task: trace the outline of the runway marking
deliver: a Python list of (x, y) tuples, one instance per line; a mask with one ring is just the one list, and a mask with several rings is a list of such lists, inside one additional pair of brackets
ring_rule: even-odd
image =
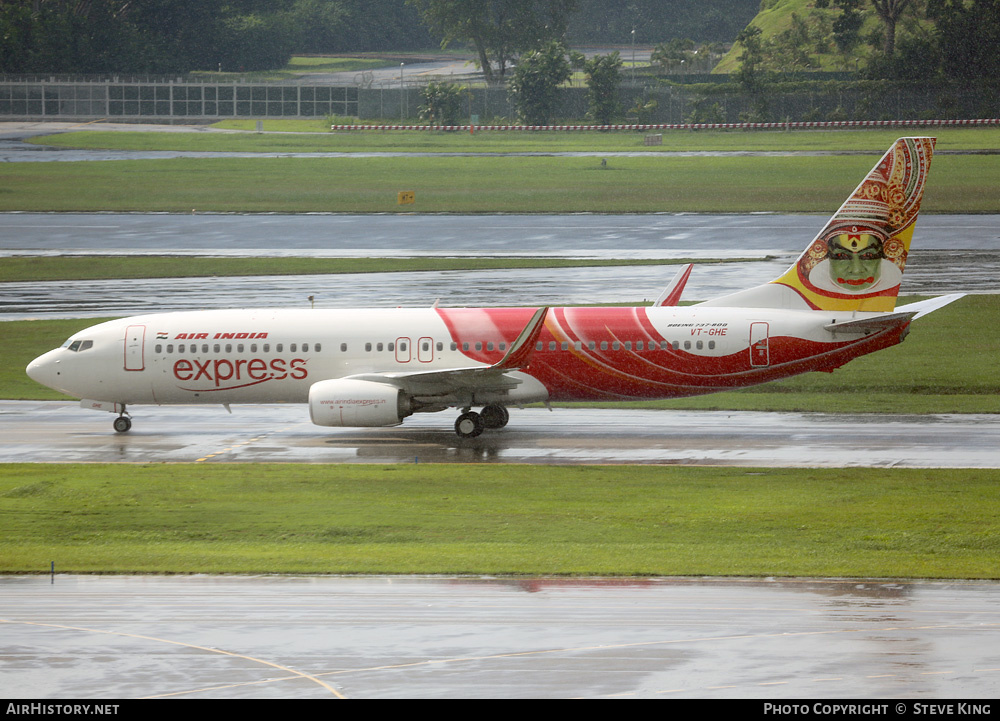
[(219, 456), (268, 438), (276, 434), (289, 431), (304, 424), (297, 423), (285, 428), (273, 430), (267, 433), (264, 433), (241, 443), (237, 443), (210, 454), (204, 456), (195, 460), (195, 463), (200, 463)]
[[(183, 642), (137, 634), (115, 631), (27, 621), (18, 621), (7, 619), (0, 619), (0, 623), (17, 624), (40, 627), (96, 633), (164, 643), (242, 659), (272, 667), (294, 675), (294, 677), (312, 681), (330, 692), (338, 698), (347, 698), (334, 688), (315, 676), (272, 662), (243, 654)], [(233, 684), (237, 686), (247, 684)]]

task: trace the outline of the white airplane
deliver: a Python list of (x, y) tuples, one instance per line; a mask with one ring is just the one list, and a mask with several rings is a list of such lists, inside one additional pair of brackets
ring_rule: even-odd
[(934, 148), (934, 138), (913, 137), (897, 140), (792, 266), (771, 283), (690, 306), (676, 306), (690, 269), (684, 267), (652, 307), (441, 308), (328, 310), (250, 309), (153, 314), (110, 321), (87, 328), (29, 364), (27, 374), (39, 383), (82, 399), (82, 407), (115, 412), (114, 430), (125, 433), (132, 427), (128, 407), (141, 404), (308, 403), (312, 421), (319, 426), (362, 427), (399, 425), (410, 414), (459, 408), (454, 431), (465, 439), (508, 424), (508, 406), (537, 402), (673, 398), (741, 388), (811, 371), (832, 371), (854, 358), (902, 342), (913, 319), (962, 297), (952, 295), (894, 308)]

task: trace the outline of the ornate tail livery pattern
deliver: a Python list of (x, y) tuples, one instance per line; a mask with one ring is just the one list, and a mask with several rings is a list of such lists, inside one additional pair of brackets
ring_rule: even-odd
[(792, 267), (772, 283), (783, 285), (793, 290), (813, 309), (881, 311), (893, 311), (921, 202), (935, 143), (935, 138), (901, 138), (895, 143), (826, 225)]

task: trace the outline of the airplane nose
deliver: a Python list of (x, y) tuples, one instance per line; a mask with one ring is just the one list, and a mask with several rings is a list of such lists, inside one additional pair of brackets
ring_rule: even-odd
[(53, 387), (59, 374), (59, 360), (53, 357), (55, 351), (51, 351), (31, 361), (26, 368), (26, 374), (33, 380), (41, 384), (49, 387)]

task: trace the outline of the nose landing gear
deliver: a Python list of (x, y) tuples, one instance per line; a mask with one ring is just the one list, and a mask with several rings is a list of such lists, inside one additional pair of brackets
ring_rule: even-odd
[(113, 428), (118, 433), (127, 433), (131, 428), (132, 422), (123, 405), (121, 413), (113, 422)]

